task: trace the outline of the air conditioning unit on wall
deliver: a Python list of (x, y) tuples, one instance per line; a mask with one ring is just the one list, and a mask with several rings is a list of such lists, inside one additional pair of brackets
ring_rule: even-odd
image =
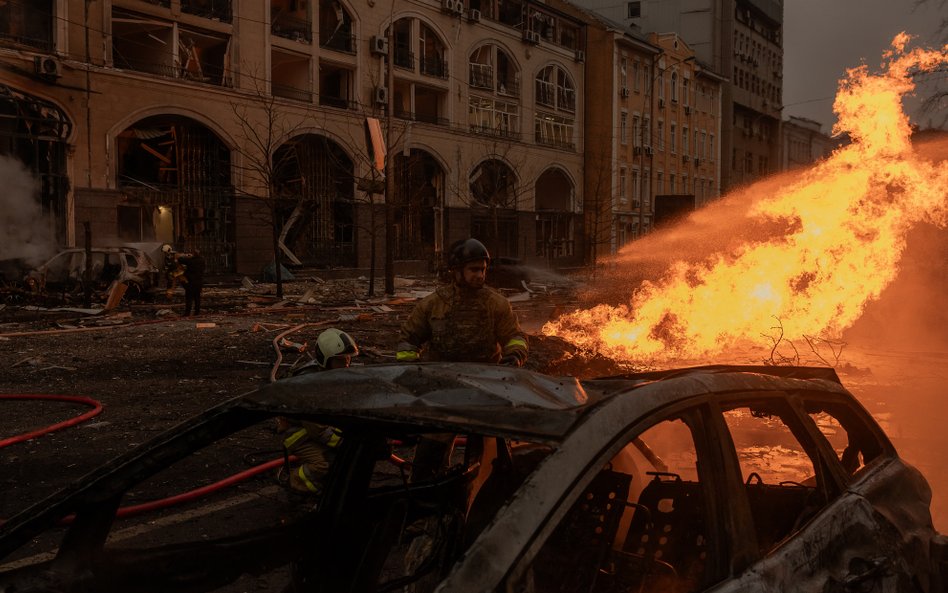
[(629, 87), (622, 87), (620, 91), (620, 94), (622, 98), (627, 98), (630, 96), (630, 92), (628, 88)]
[(477, 9), (471, 9), (468, 13), (468, 17), (469, 21), (474, 22), (479, 22), (481, 18), (481, 11)]
[(540, 38), (539, 33), (535, 31), (525, 30), (523, 33), (523, 41), (534, 44), (540, 44)]
[(386, 105), (388, 102), (389, 95), (388, 94), (388, 87), (376, 87), (375, 89), (374, 98), (376, 103)]
[(61, 63), (57, 58), (46, 56), (36, 56), (34, 59), (34, 69), (35, 73), (49, 78), (58, 78), (62, 75), (61, 68)]
[(378, 55), (388, 55), (388, 40), (386, 37), (372, 36), (370, 41), (370, 45), (371, 53)]

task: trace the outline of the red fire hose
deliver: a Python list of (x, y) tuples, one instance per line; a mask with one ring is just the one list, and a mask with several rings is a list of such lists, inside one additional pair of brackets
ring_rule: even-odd
[(28, 440), (81, 423), (101, 413), (103, 407), (101, 403), (88, 397), (80, 396), (32, 394), (0, 394), (0, 399), (23, 400), (36, 400), (57, 401), (77, 403), (89, 406), (93, 409), (71, 419), (48, 426), (44, 428), (6, 438), (0, 440), (0, 448)]

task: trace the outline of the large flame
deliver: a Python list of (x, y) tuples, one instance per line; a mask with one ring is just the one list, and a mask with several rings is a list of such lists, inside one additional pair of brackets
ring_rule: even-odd
[(923, 220), (944, 227), (948, 222), (948, 161), (927, 162), (912, 151), (910, 122), (902, 109), (902, 97), (914, 90), (912, 74), (948, 64), (948, 44), (940, 50), (906, 49), (909, 37), (903, 33), (896, 37), (879, 74), (871, 74), (865, 65), (849, 70), (840, 87), (834, 106), (839, 119), (833, 133), (848, 133), (853, 142), (769, 195), (757, 198), (748, 211), (745, 226), (770, 225), (783, 231), (764, 240), (753, 240), (723, 249), (700, 263), (681, 261), (672, 264), (660, 281), (642, 283), (628, 298), (628, 305), (602, 305), (568, 314), (544, 326), (543, 332), (619, 359), (632, 361), (706, 357), (741, 342), (761, 340), (778, 322), (786, 338), (809, 336), (835, 338), (858, 319), (866, 306), (896, 277), (908, 230)]

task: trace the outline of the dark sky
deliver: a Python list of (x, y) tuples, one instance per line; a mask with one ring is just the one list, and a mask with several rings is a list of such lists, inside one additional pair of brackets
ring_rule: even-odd
[[(937, 26), (948, 17), (948, 3), (943, 0), (928, 0), (915, 9), (915, 0), (785, 0), (784, 5), (784, 117), (792, 115), (808, 118), (823, 123), (823, 131), (828, 133), (836, 120), (832, 105), (839, 79), (844, 78), (846, 69), (865, 63), (873, 70), (878, 70), (884, 52), (898, 32), (904, 31), (916, 37), (915, 43), (933, 48), (938, 46)], [(930, 119), (926, 116), (915, 122), (925, 127)], [(911, 116), (913, 102), (908, 102), (908, 108)]]

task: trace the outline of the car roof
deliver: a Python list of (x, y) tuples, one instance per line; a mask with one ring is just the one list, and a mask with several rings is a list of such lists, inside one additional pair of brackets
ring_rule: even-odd
[(658, 394), (655, 405), (703, 394), (750, 391), (773, 391), (815, 389), (846, 393), (833, 369), (820, 367), (788, 367), (719, 365), (629, 374), (580, 382), (575, 377), (553, 377), (503, 366), (466, 363), (422, 363), (376, 365), (305, 374), (275, 382), (243, 396), (240, 407), (288, 415), (315, 417), (332, 422), (372, 422), (413, 426), (423, 430), (439, 429), (474, 432), (496, 436), (554, 442), (561, 441), (590, 409), (605, 400), (639, 390), (643, 397)]

